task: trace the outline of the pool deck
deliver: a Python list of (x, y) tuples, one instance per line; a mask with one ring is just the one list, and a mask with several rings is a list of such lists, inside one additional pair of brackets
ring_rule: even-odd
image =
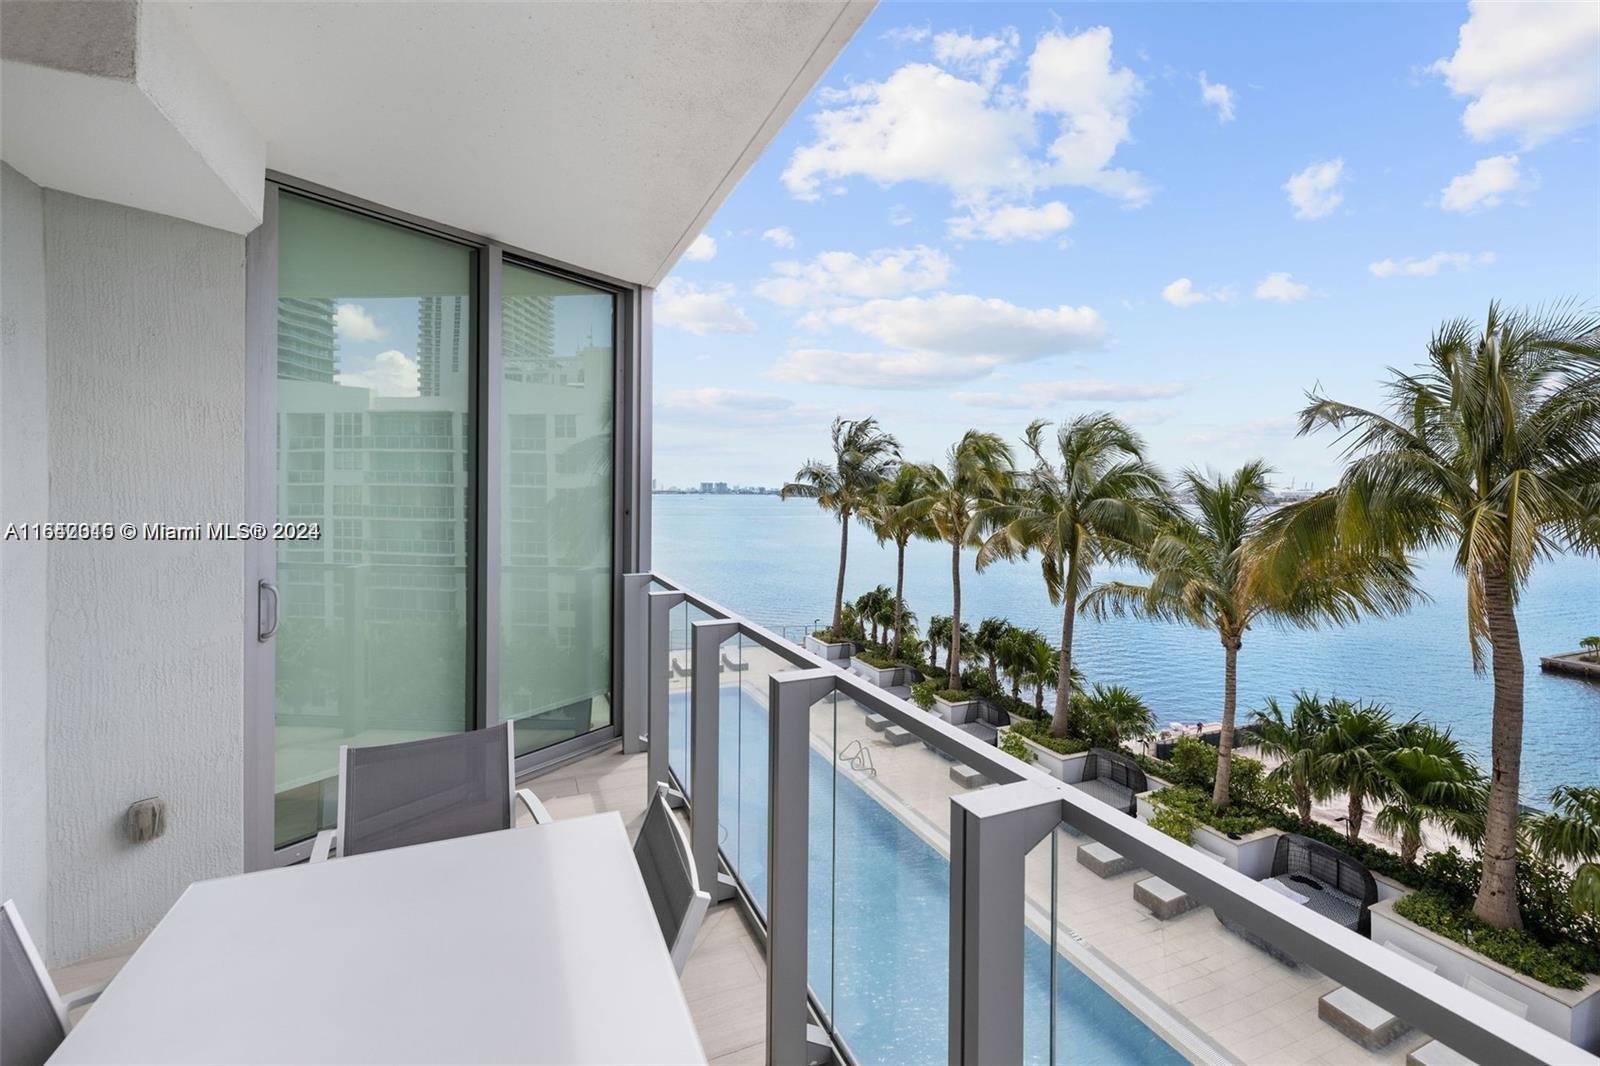
[[(1201, 907), (1173, 919), (1160, 921), (1134, 900), (1132, 887), (1146, 875), (1136, 870), (1103, 880), (1076, 861), (1075, 846), (1089, 841), (1060, 830), (1054, 836), (1057, 849), (1056, 880), (1052, 886), (1050, 848), (1043, 843), (1030, 855), (1026, 880), (1032, 926), (1045, 936), (1054, 886), (1061, 951), (1146, 1023), (1195, 1061), (1286, 1062), (1316, 1066), (1404, 1063), (1407, 1052), (1429, 1041), (1427, 1036), (1412, 1031), (1376, 1053), (1365, 1050), (1318, 1017), (1318, 999), (1339, 984), (1307, 967), (1290, 967), (1224, 929), (1209, 908)], [(857, 740), (869, 750), (877, 773), (873, 776), (838, 765), (935, 848), (947, 851), (950, 798), (970, 790), (950, 778), (952, 762), (919, 743), (895, 746), (866, 724), (867, 711), (848, 699), (822, 701), (812, 709), (812, 745), (822, 752), (836, 752)], [(744, 656), (751, 666), (739, 677), (750, 694), (764, 701), (767, 675), (791, 667), (765, 650), (746, 646)]]

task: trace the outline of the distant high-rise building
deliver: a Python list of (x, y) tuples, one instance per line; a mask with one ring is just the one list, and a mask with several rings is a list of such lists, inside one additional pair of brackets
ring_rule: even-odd
[(333, 383), (336, 367), (336, 332), (334, 323), (335, 301), (327, 298), (286, 298), (278, 300), (277, 318), (278, 376), (286, 379)]
[(460, 375), (467, 371), (472, 326), (468, 297), (457, 296), (423, 296), (418, 301), (418, 326), (417, 359), (419, 375), (419, 394), (424, 397), (451, 393), (444, 386), (447, 375)]

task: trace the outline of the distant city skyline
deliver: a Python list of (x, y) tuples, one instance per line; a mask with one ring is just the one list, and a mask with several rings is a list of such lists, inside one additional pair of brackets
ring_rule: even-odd
[(1163, 467), (1227, 468), (1264, 456), (1279, 486), (1331, 483), (1340, 461), (1332, 435), (1296, 438), (1296, 414), (1313, 386), (1351, 403), (1380, 404), (1387, 368), (1415, 366), (1442, 320), (1483, 317), (1492, 298), (1520, 307), (1573, 298), (1592, 305), (1600, 291), (1600, 198), (1595, 165), (1600, 8), (1593, 5), (921, 5), (882, 3), (658, 290), (655, 309), (655, 472), (664, 484), (781, 483), (806, 459), (826, 457), (830, 419), (876, 415), (914, 461), (935, 461), (965, 428), (993, 429), (1015, 442), (1028, 422), (1106, 408), (1133, 424)]

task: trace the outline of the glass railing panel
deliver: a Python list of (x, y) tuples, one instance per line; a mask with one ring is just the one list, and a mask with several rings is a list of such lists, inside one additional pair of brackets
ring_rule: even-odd
[(836, 1031), (863, 1066), (948, 1060), (949, 936), (949, 822), (951, 797), (986, 785), (976, 771), (926, 743), (862, 703), (841, 694), (830, 738), (814, 717), (813, 745), (830, 745), (833, 753), (834, 813), (833, 946), (833, 1019)]
[(689, 724), (692, 667), (690, 653), (689, 625), (691, 620), (691, 605), (685, 602), (671, 609), (668, 616), (667, 662), (664, 667), (668, 674), (668, 767), (683, 788), (687, 790), (689, 778)]
[[(1058, 856), (1053, 880), (1042, 880), (1039, 869), (1028, 868), (1029, 904), (1055, 902), (1054, 1061), (1155, 1064), (1224, 1059), (1247, 1062), (1400, 1062), (1430, 1038), (1399, 1023), (1386, 1031), (1375, 1051), (1353, 1039), (1351, 1025), (1335, 1026), (1318, 1002), (1342, 986), (1280, 945), (1231, 920), (1226, 923), (1182, 888), (1181, 879), (1156, 877), (1097, 836), (1063, 827), (1056, 832)], [(1254, 881), (1269, 877), (1279, 832), (1273, 828), (1227, 835), (1202, 826), (1189, 838), (1195, 863), (1228, 866)], [(1307, 920), (1326, 923), (1329, 935), (1337, 935), (1336, 923), (1307, 909)], [(1309, 882), (1301, 887), (1306, 899), (1333, 886)], [(1131, 817), (1106, 805), (1107, 818)]]
[(813, 704), (810, 709), (811, 768), (808, 807), (809, 854), (808, 871), (808, 982), (823, 1011), (832, 1017), (836, 1000), (835, 935), (837, 906), (835, 873), (837, 866), (837, 801), (841, 785), (834, 753), (838, 751), (838, 723), (841, 699), (835, 691)]
[[(1022, 925), (1024, 978), (1023, 989), (1023, 1061), (1029, 1064), (1047, 1064), (1055, 1061), (1053, 1045), (1053, 1022), (1054, 984), (1058, 977), (1056, 933), (1056, 894), (1052, 889), (1043, 899), (1031, 894), (1025, 900)], [(1052, 832), (1030, 850), (1025, 860), (1027, 883), (1051, 886), (1055, 885), (1055, 864), (1058, 860), (1057, 836)]]

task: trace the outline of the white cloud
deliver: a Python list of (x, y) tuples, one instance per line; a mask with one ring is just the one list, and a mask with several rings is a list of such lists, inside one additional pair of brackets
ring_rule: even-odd
[(755, 333), (757, 327), (744, 311), (732, 303), (733, 290), (731, 285), (714, 285), (703, 288), (669, 276), (656, 291), (654, 302), (654, 321), (659, 324), (676, 326), (697, 335)]
[(933, 52), (935, 59), (954, 69), (977, 75), (985, 86), (993, 85), (1004, 70), (1015, 60), (1020, 43), (1020, 36), (1014, 28), (1008, 27), (996, 35), (979, 37), (951, 32), (938, 33), (933, 39)]
[(717, 250), (715, 239), (703, 233), (696, 237), (683, 254), (685, 261), (700, 262), (710, 261), (715, 257)]
[(1280, 302), (1294, 302), (1306, 298), (1311, 292), (1310, 286), (1293, 281), (1289, 273), (1275, 272), (1270, 274), (1257, 285), (1254, 291), (1255, 298)]
[(829, 413), (808, 405), (802, 405), (785, 396), (755, 391), (708, 387), (704, 388), (670, 390), (656, 399), (655, 406), (657, 417), (702, 429), (711, 426), (722, 428), (733, 426), (783, 426), (813, 423)]
[(931, 29), (927, 24), (920, 26), (914, 26), (910, 25), (892, 28), (882, 34), (882, 39), (898, 45), (917, 44), (925, 41), (931, 36)]
[(954, 392), (951, 399), (973, 406), (994, 409), (1028, 410), (1044, 409), (1063, 402), (1084, 401), (1113, 403), (1127, 401), (1169, 398), (1187, 392), (1188, 384), (1180, 382), (1124, 383), (1092, 379), (1063, 380), (1026, 383), (1008, 391)]
[(872, 300), (859, 305), (815, 312), (801, 320), (805, 327), (845, 326), (893, 348), (959, 356), (996, 357), (999, 362), (1018, 362), (1094, 347), (1104, 338), (1105, 324), (1099, 313), (1089, 307), (1023, 308), (1000, 299), (986, 299), (973, 295), (941, 293), (930, 296)]
[(1195, 289), (1191, 280), (1186, 277), (1180, 277), (1163, 288), (1161, 295), (1164, 300), (1175, 307), (1183, 308), (1210, 302), (1227, 302), (1234, 298), (1234, 290), (1230, 287), (1224, 287), (1206, 292)]
[(762, 235), (762, 239), (780, 248), (787, 249), (793, 248), (796, 242), (793, 233), (787, 227), (777, 226), (765, 230)]
[(367, 310), (362, 305), (351, 303), (341, 303), (336, 306), (334, 317), (334, 324), (340, 341), (369, 342), (383, 340), (388, 332), (378, 325)]
[(388, 350), (377, 354), (364, 368), (355, 361), (347, 359), (346, 365), (351, 368), (335, 375), (335, 382), (343, 386), (368, 389), (382, 397), (415, 397), (419, 395), (419, 369), (416, 362), (398, 350)]
[(1459, 272), (1478, 266), (1493, 264), (1496, 257), (1492, 252), (1483, 252), (1475, 255), (1461, 252), (1438, 252), (1425, 258), (1408, 258), (1399, 261), (1389, 258), (1369, 264), (1369, 271), (1378, 278), (1401, 277), (1430, 277), (1436, 275), (1442, 268), (1449, 267)]
[(1052, 201), (1037, 206), (972, 204), (965, 215), (947, 219), (948, 232), (951, 237), (966, 240), (991, 240), (1004, 243), (1020, 240), (1039, 240), (1058, 233), (1071, 226), (1073, 219), (1071, 211), (1061, 201)]
[(1469, 172), (1454, 177), (1441, 192), (1440, 208), (1460, 212), (1471, 212), (1496, 207), (1501, 203), (1504, 196), (1525, 187), (1527, 182), (1519, 167), (1519, 157), (1515, 155), (1501, 155), (1479, 160)]
[(1462, 113), (1462, 124), (1467, 133), (1479, 142), (1503, 135), (1515, 135), (1526, 149), (1580, 126), (1600, 105), (1600, 5), (1588, 2), (1499, 3), (1472, 0), (1467, 21), (1460, 28), (1456, 53), (1432, 65), (1454, 94), (1473, 98)]
[(851, 329), (878, 342), (886, 350), (848, 351), (817, 347), (793, 350), (769, 372), (776, 379), (868, 388), (927, 388), (984, 377), (998, 368), (1099, 346), (1106, 331), (1100, 315), (1089, 307), (1022, 308), (1002, 300), (942, 293), (931, 296), (873, 300), (861, 305), (811, 313), (801, 323), (812, 330), (836, 326)]
[(1343, 160), (1337, 159), (1314, 163), (1290, 177), (1284, 186), (1296, 217), (1303, 220), (1312, 220), (1325, 217), (1337, 208), (1344, 198), (1338, 186), (1343, 178)]
[(1218, 121), (1223, 124), (1233, 121), (1235, 117), (1235, 95), (1227, 84), (1209, 82), (1205, 71), (1201, 71), (1198, 78), (1203, 103), (1216, 109)]
[[(782, 179), (792, 194), (802, 199), (818, 199), (824, 182), (859, 176), (886, 186), (907, 180), (945, 186), (961, 205), (989, 199), (1012, 200), (1058, 184), (1090, 187), (1135, 205), (1150, 195), (1139, 174), (1109, 166), (1118, 147), (1129, 139), (1131, 115), (1142, 85), (1131, 70), (1114, 66), (1111, 31), (1101, 26), (1076, 35), (1050, 31), (1037, 40), (1021, 83), (986, 82), (1009, 47), (1009, 38), (940, 37), (947, 64), (963, 70), (977, 68), (976, 80), (931, 63), (907, 63), (879, 82), (863, 82), (824, 95), (825, 106), (812, 120), (814, 139), (793, 152)], [(1040, 154), (1041, 134), (1052, 138)]]
[(887, 221), (894, 226), (902, 226), (908, 224), (914, 220), (913, 214), (903, 204), (896, 204), (891, 207), (887, 216)]
[(953, 266), (947, 256), (937, 249), (921, 245), (911, 248), (878, 250), (864, 256), (842, 251), (824, 252), (805, 262), (789, 261), (773, 263), (774, 276), (763, 280), (753, 288), (756, 293), (778, 304), (791, 307), (854, 298), (861, 299), (892, 296), (938, 288), (948, 280)]

